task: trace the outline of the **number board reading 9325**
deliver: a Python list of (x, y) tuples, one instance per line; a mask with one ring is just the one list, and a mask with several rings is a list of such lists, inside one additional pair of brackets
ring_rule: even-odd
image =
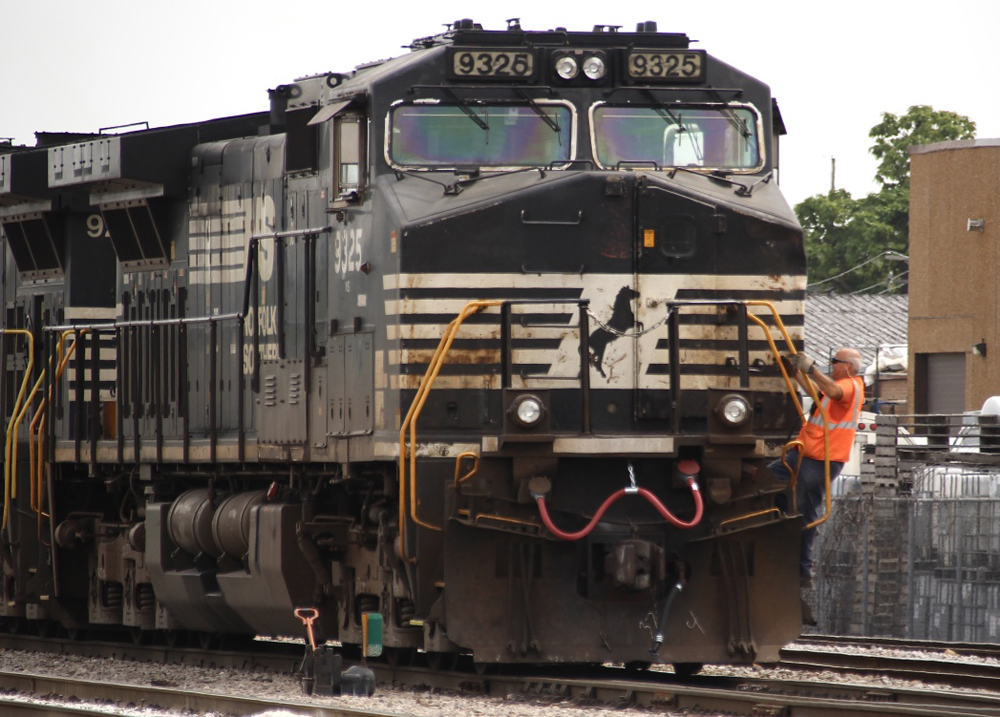
[(535, 74), (535, 57), (533, 52), (522, 49), (494, 49), (488, 50), (474, 49), (448, 48), (448, 73), (451, 78), (505, 80), (532, 80)]
[(685, 81), (700, 81), (704, 79), (705, 71), (705, 61), (704, 52), (700, 51), (668, 52), (648, 51), (637, 50), (629, 53), (628, 60), (628, 76), (633, 80), (674, 82)]

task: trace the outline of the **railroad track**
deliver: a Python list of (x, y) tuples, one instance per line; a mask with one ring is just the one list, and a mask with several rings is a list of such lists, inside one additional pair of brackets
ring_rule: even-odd
[[(782, 649), (780, 666), (789, 669), (818, 671), (825, 670), (843, 673), (872, 674), (898, 679), (916, 680), (957, 689), (985, 689), (1000, 692), (1000, 665), (935, 657), (934, 653), (943, 654), (947, 652), (954, 658), (969, 657), (1000, 658), (1000, 649), (987, 645), (934, 643), (927, 641), (911, 641), (882, 638), (854, 638), (815, 636)], [(842, 652), (837, 649), (847, 646), (913, 651), (913, 655), (901, 656), (895, 654)]]
[[(1000, 716), (1000, 693), (982, 694), (941, 689), (939, 683), (927, 689), (904, 689), (827, 683), (821, 678), (787, 680), (771, 679), (765, 669), (758, 677), (703, 677), (682, 681), (668, 673), (650, 671), (644, 673), (608, 668), (572, 675), (478, 675), (470, 671), (433, 672), (423, 667), (395, 667), (372, 662), (379, 684), (419, 684), (467, 695), (488, 695), (531, 702), (566, 701), (634, 706), (663, 710), (699, 709), (733, 714), (838, 716), (851, 715), (955, 715)], [(164, 709), (249, 715), (276, 708), (332, 717), (363, 715), (363, 700), (350, 700), (350, 708), (335, 704), (336, 700), (315, 698), (278, 701), (139, 684), (116, 684), (20, 673), (0, 673), (0, 689), (24, 694), (72, 696), (81, 701), (112, 701), (119, 704), (158, 705)], [(63, 654), (99, 654), (106, 657), (288, 673), (296, 667), (303, 647), (294, 644), (270, 645), (262, 652), (185, 650), (103, 643), (95, 644), (18, 637), (16, 649), (49, 650)], [(11, 636), (1, 635), (0, 647), (13, 647)], [(14, 714), (1, 703), (0, 714)], [(80, 711), (80, 703), (69, 705)]]
[(1000, 645), (984, 643), (960, 642), (948, 642), (886, 637), (861, 637), (818, 634), (802, 635), (794, 644), (801, 645), (818, 645), (849, 646), (930, 652), (948, 652), (963, 656), (1000, 659)]

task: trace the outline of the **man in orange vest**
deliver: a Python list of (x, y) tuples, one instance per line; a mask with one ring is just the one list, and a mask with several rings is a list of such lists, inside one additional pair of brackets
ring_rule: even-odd
[[(820, 393), (821, 403), (827, 415), (830, 474), (831, 481), (837, 477), (850, 457), (864, 396), (864, 380), (859, 376), (863, 363), (860, 353), (853, 348), (841, 348), (831, 360), (831, 371), (829, 376), (817, 370), (815, 361), (802, 353), (782, 357), (787, 367), (795, 372), (794, 377), (807, 391), (810, 380)], [(796, 480), (796, 503), (805, 525), (812, 523), (821, 515), (825, 497), (825, 458), (827, 454), (822, 413), (815, 406), (797, 436), (803, 445), (801, 466)], [(802, 531), (800, 561), (800, 575), (803, 588), (811, 588), (814, 562), (813, 551), (816, 527)], [(791, 479), (788, 471), (780, 459), (769, 464), (771, 471), (779, 480)], [(791, 449), (786, 455), (787, 463), (793, 467), (799, 462), (799, 449)]]

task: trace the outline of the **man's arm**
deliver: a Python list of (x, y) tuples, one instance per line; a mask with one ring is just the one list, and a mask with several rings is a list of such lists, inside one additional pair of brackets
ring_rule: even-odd
[(843, 388), (836, 382), (813, 366), (808, 376), (800, 370), (796, 373), (796, 378), (808, 393), (808, 388), (806, 381), (811, 380), (823, 394), (827, 396), (833, 401), (838, 401), (842, 400), (844, 393)]

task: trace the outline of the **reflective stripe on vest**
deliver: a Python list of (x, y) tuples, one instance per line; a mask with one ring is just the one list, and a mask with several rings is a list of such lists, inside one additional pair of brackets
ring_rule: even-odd
[[(855, 391), (849, 414), (838, 416), (837, 422), (829, 424), (829, 438), (830, 460), (844, 463), (849, 459), (855, 433), (860, 417), (860, 409), (864, 399), (864, 386), (860, 377), (851, 377)], [(816, 409), (800, 433), (799, 438), (804, 444), (803, 455), (821, 461), (824, 455), (824, 445), (823, 430), (824, 422), (822, 413)], [(831, 405), (838, 406), (825, 395), (821, 403), (823, 411), (828, 413)]]

